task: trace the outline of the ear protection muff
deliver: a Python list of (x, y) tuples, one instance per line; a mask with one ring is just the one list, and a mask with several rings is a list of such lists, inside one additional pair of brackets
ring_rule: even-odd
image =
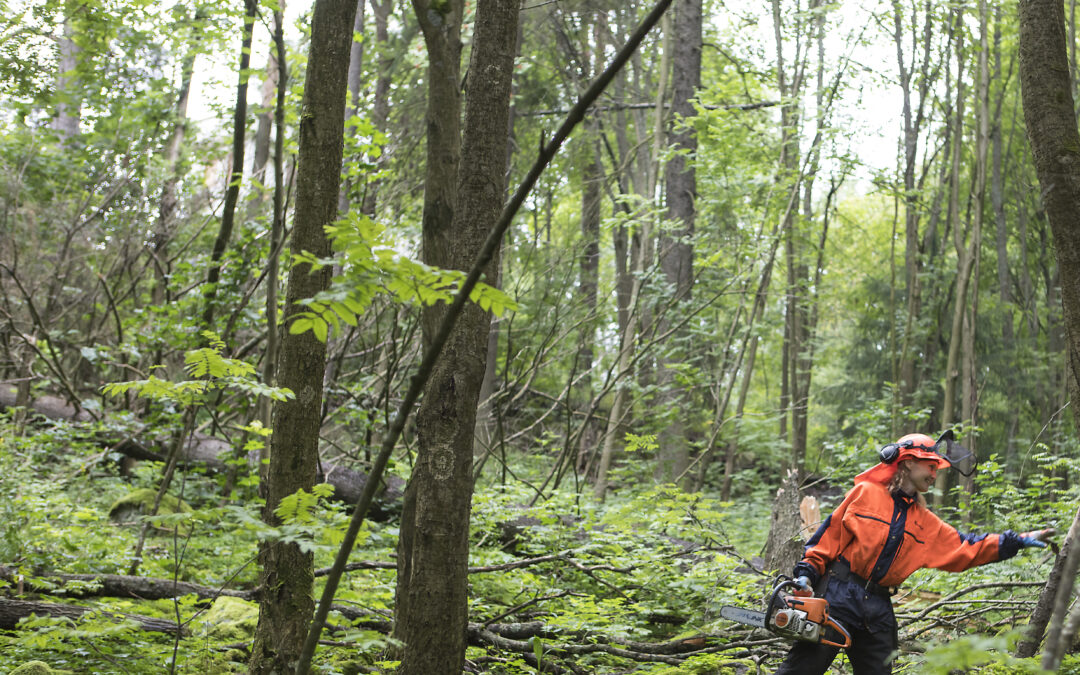
[(896, 461), (900, 454), (901, 449), (913, 446), (912, 441), (908, 440), (901, 443), (890, 443), (883, 446), (879, 449), (879, 458), (882, 463), (890, 464)]

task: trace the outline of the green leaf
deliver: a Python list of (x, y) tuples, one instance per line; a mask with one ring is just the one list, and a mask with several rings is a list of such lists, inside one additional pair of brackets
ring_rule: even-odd
[(543, 652), (543, 641), (540, 637), (533, 636), (530, 641), (532, 642), (533, 653), (537, 660), (537, 667), (540, 668)]
[(290, 325), (289, 330), (290, 334), (301, 334), (313, 328), (313, 321), (311, 317), (307, 315), (303, 315), (294, 319)]
[(358, 324), (356, 314), (343, 302), (331, 302), (331, 308), (342, 321), (355, 328)]
[(320, 318), (315, 318), (312, 322), (312, 331), (314, 335), (319, 341), (324, 343), (327, 341), (328, 331), (328, 326), (326, 322)]

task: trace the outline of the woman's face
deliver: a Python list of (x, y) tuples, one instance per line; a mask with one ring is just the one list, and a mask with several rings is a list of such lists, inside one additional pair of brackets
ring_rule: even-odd
[(936, 479), (938, 464), (936, 460), (910, 460), (908, 466), (909, 470), (908, 477), (909, 485), (919, 492), (925, 493), (933, 486)]

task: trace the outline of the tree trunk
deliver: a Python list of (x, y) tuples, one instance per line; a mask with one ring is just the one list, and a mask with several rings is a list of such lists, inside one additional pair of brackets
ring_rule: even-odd
[(789, 441), (788, 428), (791, 405), (791, 365), (793, 349), (793, 324), (796, 315), (793, 290), (794, 282), (794, 232), (797, 197), (799, 190), (797, 179), (799, 162), (798, 110), (794, 99), (801, 90), (801, 82), (797, 75), (802, 70), (796, 66), (791, 67), (796, 76), (790, 79), (785, 60), (783, 45), (783, 22), (779, 0), (771, 0), (772, 10), (777, 83), (781, 97), (785, 102), (781, 109), (780, 119), (781, 147), (779, 181), (784, 184), (789, 196), (782, 223), (782, 232), (786, 242), (787, 274), (787, 297), (784, 314), (785, 318), (781, 354), (780, 413), (778, 435), (781, 442)]
[[(612, 376), (615, 382), (615, 387), (603, 437), (593, 490), (594, 498), (601, 502), (605, 500), (608, 484), (608, 473), (615, 457), (617, 444), (623, 439), (620, 432), (631, 403), (630, 395), (631, 385), (623, 380), (631, 376), (635, 359), (635, 342), (640, 322), (639, 301), (646, 262), (645, 256), (639, 241), (649, 236), (648, 227), (643, 224), (642, 231), (633, 235), (630, 247), (630, 260), (631, 270), (625, 275), (630, 288), (626, 299), (625, 324), (620, 320), (618, 361)], [(621, 295), (618, 300), (620, 306), (623, 301)]]
[[(754, 335), (751, 339), (748, 348), (740, 390), (733, 422), (733, 432), (725, 448), (724, 471), (721, 487), (721, 501), (728, 501), (731, 497), (731, 493), (736, 465), (739, 435), (747, 397), (752, 380), (758, 342), (758, 336)], [(704, 485), (704, 472), (702, 472), (700, 483)], [(737, 373), (733, 372), (733, 379)]]
[[(248, 202), (246, 209), (246, 220), (257, 221), (264, 206), (268, 195), (266, 169), (271, 157), (271, 150), (274, 145), (272, 137), (275, 121), (275, 105), (277, 96), (280, 71), (276, 35), (272, 35), (272, 39), (263, 82), (261, 88), (261, 105), (257, 118), (256, 131), (254, 135), (251, 177), (255, 187), (255, 194)], [(285, 0), (278, 0), (279, 7), (273, 15), (284, 11)], [(276, 34), (278, 29), (275, 22), (271, 32)]]
[[(395, 636), (406, 644), (397, 673), (404, 675), (459, 675), (464, 665), (467, 631), (467, 580), (472, 479), (473, 438), (477, 401), (484, 374), (491, 315), (472, 303), (464, 308), (428, 381), (416, 419), (418, 456), (408, 485), (399, 541)], [(428, 164), (423, 225), (425, 262), (444, 268), (469, 270), (498, 217), (504, 201), (510, 95), (517, 34), (518, 3), (505, 0), (479, 0), (467, 84), (468, 94), (459, 170), (456, 166), (458, 100), (456, 68), (460, 51), (461, 3), (451, 2), (428, 7), (423, 0), (413, 0), (429, 49)], [(423, 309), (426, 349), (446, 311), (443, 305)], [(499, 265), (497, 253), (486, 267), (487, 278), (494, 281)], [(452, 182), (458, 199), (434, 202)], [(442, 142), (450, 146), (450, 157), (437, 157)]]
[(192, 47), (185, 56), (181, 69), (181, 81), (176, 100), (173, 132), (165, 149), (164, 158), (167, 176), (163, 184), (158, 209), (158, 216), (154, 224), (149, 244), (154, 270), (154, 282), (152, 290), (152, 298), (155, 305), (162, 306), (169, 302), (168, 279), (170, 264), (168, 256), (168, 247), (173, 235), (173, 223), (178, 205), (178, 186), (181, 180), (180, 169), (181, 150), (187, 129), (187, 110), (196, 54), (196, 49)]
[(258, 0), (244, 0), (245, 10), (238, 75), (237, 93), (233, 125), (232, 168), (226, 190), (221, 222), (218, 234), (213, 246), (207, 278), (202, 319), (202, 327), (212, 329), (222, 259), (231, 236), (243, 173), (247, 108), (247, 92), (249, 77), (250, 53), (253, 26), (258, 9)]
[[(812, 248), (796, 245), (793, 265), (795, 282), (791, 291), (794, 304), (794, 313), (791, 329), (790, 383), (791, 399), (791, 443), (793, 462), (803, 473), (808, 440), (809, 405), (814, 353), (814, 336), (817, 314), (817, 295), (821, 287), (831, 199), (837, 188), (834, 184), (820, 216), (820, 229), (816, 251)], [(815, 0), (810, 4), (813, 12), (809, 37), (817, 46), (815, 109), (816, 109), (815, 136), (808, 150), (807, 166), (800, 170), (803, 197), (801, 222), (809, 226), (819, 220), (815, 214), (814, 199), (815, 178), (820, 165), (821, 143), (828, 129), (828, 110), (831, 106), (831, 96), (826, 96), (824, 73), (825, 55), (824, 45), (825, 17), (820, 0)], [(811, 278), (810, 256), (814, 256), (813, 276)], [(808, 226), (806, 234), (798, 237), (809, 239), (811, 233)]]
[[(701, 82), (702, 0), (680, 0), (676, 6), (672, 62), (672, 128), (668, 132), (669, 148), (674, 152), (666, 167), (667, 219), (671, 222), (661, 233), (658, 252), (661, 268), (668, 286), (673, 289), (674, 301), (657, 329), (666, 333), (672, 321), (678, 321), (680, 307), (690, 299), (693, 282), (693, 237), (696, 206), (696, 176), (695, 169), (697, 138), (690, 124), (696, 113), (692, 103)], [(686, 351), (669, 349), (664, 352), (658, 363), (657, 383), (660, 389), (658, 406), (668, 417), (661, 429), (658, 439), (658, 461), (654, 474), (661, 483), (673, 481), (684, 475), (689, 465), (688, 426), (680, 414), (689, 407), (688, 392), (679, 389), (675, 376), (678, 367), (686, 363), (690, 355)], [(685, 343), (685, 338), (676, 333), (671, 340), (672, 344)]]
[[(61, 140), (65, 142), (79, 134), (81, 113), (80, 97), (75, 90), (76, 79), (73, 73), (78, 66), (78, 57), (81, 49), (75, 42), (71, 16), (64, 16), (63, 32), (58, 41), (59, 58), (56, 85), (57, 100), (56, 105), (56, 115), (51, 126), (59, 133)], [(78, 7), (75, 3), (66, 4), (65, 11)]]
[[(1002, 349), (1004, 353), (1013, 353), (1016, 341), (1014, 328), (1015, 302), (1010, 274), (1008, 249), (1009, 231), (1005, 208), (1005, 184), (1003, 170), (1003, 145), (1001, 111), (1006, 94), (1003, 90), (999, 95), (995, 107), (995, 122), (992, 126), (991, 137), (992, 158), (991, 163), (990, 196), (996, 229), (996, 267), (1002, 316)], [(1010, 406), (1006, 428), (1006, 447), (1002, 453), (1006, 470), (1010, 467), (1016, 441), (1016, 433), (1019, 427), (1021, 407)], [(994, 69), (992, 81), (1002, 82), (1001, 56), (1002, 52), (1001, 7), (994, 9), (994, 30), (993, 49)], [(1005, 389), (1008, 400), (1018, 400), (1018, 383), (1016, 378), (1007, 378)], [(1023, 203), (1017, 203), (1018, 220), (1025, 211)], [(1026, 261), (1022, 265), (1026, 270)]]
[[(626, 411), (629, 407), (629, 385), (625, 382), (618, 381), (629, 376), (634, 350), (634, 337), (637, 330), (637, 313), (633, 312), (630, 317), (621, 335), (617, 367), (613, 377), (617, 379), (608, 418), (593, 489), (594, 498), (601, 502), (605, 501), (608, 484), (608, 473), (613, 462), (616, 451), (616, 445), (622, 440), (619, 433)], [(635, 302), (640, 289), (640, 282), (635, 278), (633, 295)]]
[(800, 495), (798, 470), (789, 469), (774, 497), (769, 533), (763, 553), (764, 569), (788, 573), (801, 558), (803, 554), (803, 525), (799, 511)]
[[(655, 201), (659, 186), (660, 164), (666, 133), (665, 101), (667, 101), (673, 48), (671, 44), (673, 31), (671, 15), (666, 13), (661, 18), (662, 42), (658, 79), (652, 113), (652, 151), (648, 153), (638, 153), (642, 160), (645, 190), (644, 197), (647, 202)], [(638, 244), (639, 270), (651, 270), (656, 260), (656, 234), (653, 217), (647, 216), (638, 220), (639, 235), (633, 240)], [(634, 371), (640, 391), (652, 391), (656, 384), (655, 364), (651, 353), (643, 353), (634, 358), (638, 368)], [(638, 333), (644, 341), (657, 330), (655, 319), (656, 303), (643, 301), (638, 308)], [(629, 396), (625, 400), (628, 406), (625, 412), (631, 412)], [(648, 139), (646, 131), (639, 134), (639, 138)], [(642, 397), (646, 402), (652, 397)], [(647, 280), (644, 284), (655, 283)], [(644, 297), (639, 291), (638, 298)]]
[[(954, 235), (954, 245), (957, 256), (957, 272), (944, 379), (944, 390), (941, 417), (941, 426), (946, 429), (954, 424), (956, 413), (957, 383), (960, 378), (960, 357), (962, 342), (963, 317), (967, 309), (967, 289), (974, 262), (974, 253), (964, 240), (966, 228), (962, 225), (960, 217), (960, 198), (961, 158), (964, 134), (965, 105), (965, 89), (963, 71), (965, 55), (963, 45), (964, 30), (956, 30), (955, 34), (957, 71), (955, 112), (953, 121), (955, 142), (952, 147), (949, 206), (949, 219)], [(948, 490), (949, 473), (943, 471), (938, 474), (935, 485), (934, 503), (937, 507), (944, 503)], [(961, 26), (964, 9), (958, 5), (954, 10), (955, 24)]]
[[(736, 376), (742, 371), (742, 381), (734, 419), (734, 433), (728, 441), (725, 453), (725, 468), (721, 488), (722, 499), (726, 501), (730, 495), (736, 459), (738, 438), (746, 401), (751, 383), (758, 344), (758, 336), (753, 334), (756, 329), (756, 324), (764, 312), (779, 242), (779, 232), (774, 230), (770, 247), (761, 272), (750, 313), (747, 318), (745, 332), (742, 342), (742, 351), (734, 364), (726, 396), (730, 395)], [(719, 434), (719, 429), (724, 423), (723, 415), (726, 414), (726, 399), (713, 423), (716, 428), (715, 434)], [(698, 484), (704, 485), (707, 466), (703, 461)]]
[[(773, 31), (776, 63), (777, 85), (784, 103), (781, 109), (781, 147), (779, 181), (788, 195), (788, 203), (783, 216), (782, 231), (785, 241), (786, 275), (786, 294), (781, 365), (780, 415), (778, 434), (781, 441), (788, 443), (791, 449), (790, 464), (801, 472), (802, 456), (805, 451), (805, 411), (798, 400), (799, 374), (805, 346), (805, 306), (802, 301), (805, 274), (798, 214), (801, 189), (800, 163), (801, 159), (800, 136), (801, 121), (797, 99), (803, 91), (803, 75), (806, 71), (805, 54), (798, 46), (790, 64), (786, 61), (784, 51), (784, 24), (779, 0), (772, 0)], [(797, 19), (797, 23), (791, 30), (798, 38), (803, 38), (801, 19)]]
[(919, 309), (918, 273), (920, 264), (918, 242), (919, 198), (916, 192), (915, 173), (918, 152), (919, 120), (912, 108), (912, 75), (913, 55), (911, 64), (906, 62), (903, 51), (903, 9), (898, 0), (893, 0), (894, 40), (899, 71), (899, 82), (903, 99), (903, 139), (904, 143), (903, 178), (905, 225), (905, 285), (907, 304), (907, 324), (901, 349), (894, 357), (897, 361), (896, 371), (899, 376), (898, 391), (902, 397), (900, 404), (904, 404), (915, 389), (915, 358), (911, 351), (910, 332)]
[[(976, 380), (977, 365), (975, 340), (978, 312), (982, 225), (984, 211), (990, 138), (989, 88), (989, 28), (988, 13), (985, 0), (979, 0), (980, 48), (978, 58), (976, 88), (976, 143), (971, 236), (969, 251), (973, 258), (970, 285), (971, 303), (965, 308), (962, 361), (961, 420), (967, 425), (976, 426), (978, 384)], [(964, 495), (971, 495), (974, 489), (974, 475), (958, 477)], [(977, 435), (968, 438), (967, 447), (977, 458)], [(965, 506), (962, 513), (964, 525), (970, 524), (970, 508)]]
[[(274, 10), (274, 24), (273, 38), (276, 57), (273, 61), (277, 70), (275, 78), (276, 88), (274, 115), (275, 136), (274, 141), (274, 173), (273, 208), (269, 246), (269, 255), (267, 271), (265, 312), (267, 324), (267, 335), (262, 374), (264, 383), (270, 386), (276, 386), (276, 371), (279, 348), (278, 302), (280, 249), (284, 234), (284, 202), (285, 184), (284, 169), (285, 103), (288, 79), (283, 22), (283, 9)], [(272, 426), (272, 403), (269, 397), (262, 397), (260, 417), (266, 427)], [(265, 445), (259, 461), (260, 485), (266, 485), (268, 449)]]
[(1057, 671), (1057, 664), (1053, 661), (1060, 658), (1060, 634), (1064, 627), (1065, 614), (1072, 598), (1072, 591), (1080, 560), (1080, 509), (1078, 509), (1037, 602), (1024, 638), (1016, 644), (1017, 657), (1030, 658), (1035, 655), (1045, 634), (1047, 638), (1042, 665), (1046, 671)]
[[(364, 49), (364, 44), (362, 40), (355, 37), (364, 35), (365, 12), (366, 0), (357, 0), (357, 7), (354, 19), (353, 31), (354, 37), (350, 50), (350, 62), (347, 79), (348, 102), (346, 112), (346, 121), (360, 114), (360, 92), (362, 84)], [(338, 209), (341, 214), (347, 214), (350, 208), (350, 198), (349, 194), (352, 183), (351, 179), (345, 178), (339, 194)], [(356, 126), (346, 126), (346, 136), (352, 138), (356, 133)]]
[[(596, 140), (599, 130), (591, 123), (589, 139), (590, 158), (586, 160), (582, 175), (582, 252), (579, 262), (579, 286), (578, 295), (583, 305), (582, 309), (584, 313), (579, 336), (574, 373), (582, 373), (579, 382), (573, 393), (572, 411), (585, 414), (577, 452), (576, 464), (579, 471), (584, 469), (592, 453), (598, 437), (598, 430), (589, 413), (593, 396), (593, 379), (591, 373), (594, 365), (597, 321), (596, 316), (598, 296), (599, 263), (600, 255), (599, 246), (601, 215), (602, 183), (604, 179), (604, 168), (600, 159), (599, 148)], [(597, 44), (597, 52), (603, 49)]]
[[(1066, 378), (1069, 396), (1074, 401), (1080, 400), (1080, 212), (1080, 134), (1077, 129), (1066, 48), (1064, 10), (1062, 0), (1022, 0), (1019, 4), (1020, 30), (1019, 38), (1020, 70), (1024, 116), (1047, 219), (1053, 232), (1055, 253), (1059, 269), (1066, 336)], [(1060, 630), (1067, 604), (1072, 595), (1076, 565), (1080, 558), (1080, 526), (1080, 511), (1062, 547), (1063, 569), (1059, 585), (1048, 582), (1040, 598), (1040, 607), (1049, 596), (1057, 598), (1051, 627)], [(1055, 669), (1054, 654), (1060, 652), (1055, 645), (1048, 644), (1049, 665), (1044, 659), (1043, 668)], [(1033, 636), (1041, 635), (1043, 627), (1033, 623)], [(1080, 408), (1073, 406), (1074, 419), (1080, 425)]]
[[(389, 53), (389, 40), (388, 23), (390, 14), (393, 8), (393, 0), (370, 0), (375, 26), (375, 59), (378, 65), (372, 105), (371, 122), (377, 130), (386, 132), (389, 114), (389, 97), (394, 59)], [(376, 212), (380, 183), (377, 179), (369, 182), (365, 189), (362, 212), (373, 217)], [(383, 152), (376, 162), (380, 167), (386, 162), (386, 152)]]
[[(343, 147), (346, 79), (356, 0), (315, 0), (308, 68), (300, 125), (296, 207), (291, 243), (292, 253), (308, 252), (318, 258), (328, 257), (331, 247), (323, 227), (336, 219)], [(283, 499), (300, 489), (311, 490), (316, 480), (326, 346), (309, 331), (300, 334), (284, 333), (278, 367), (280, 386), (289, 388), (296, 397), (275, 406), (263, 520), (274, 526), (281, 524), (274, 511)], [(293, 543), (267, 542), (260, 545), (262, 603), (250, 663), (250, 673), (289, 673), (299, 656), (313, 610), (313, 558)], [(290, 270), (285, 302), (285, 322), (305, 308), (299, 302), (329, 288), (331, 268), (311, 273), (307, 265), (296, 265)]]
[[(498, 373), (498, 361), (501, 325), (498, 320), (492, 320), (489, 332), (485, 370), (480, 393), (480, 402), (477, 412), (474, 449), (483, 448), (484, 456), (474, 468), (474, 480), (479, 476), (487, 457), (489, 457), (498, 438), (503, 455), (502, 469), (505, 481), (506, 463), (502, 432), (501, 411), (496, 404), (496, 394), (499, 390)], [(512, 160), (516, 145), (514, 130), (516, 111), (513, 100), (517, 83), (511, 82), (511, 104), (508, 115), (507, 126), (508, 141), (506, 145), (506, 163), (508, 175), (512, 167)], [(523, 38), (523, 25), (518, 22), (515, 44), (515, 60), (519, 57)], [(501, 289), (505, 273), (501, 266), (497, 270), (497, 276), (494, 285)], [(511, 246), (512, 231), (508, 231), (504, 244)]]
[[(413, 9), (421, 27), (428, 53), (426, 129), (426, 157), (422, 221), (423, 253), (426, 261), (448, 253), (452, 242), (436, 240), (437, 233), (450, 234), (457, 201), (457, 174), (461, 149), (460, 126), (460, 31), (463, 6), (462, 0), (453, 0), (439, 4), (425, 0), (413, 0)], [(424, 535), (416, 530), (419, 467), (431, 461), (426, 457), (414, 465), (413, 474), (406, 488), (398, 544), (398, 567), (395, 594), (395, 638), (405, 643), (404, 650), (422, 648), (423, 638), (415, 638), (410, 617), (422, 615), (425, 603), (421, 600), (415, 610), (411, 608), (414, 564), (412, 556), (416, 543), (413, 539)], [(441, 313), (437, 307), (424, 308), (421, 317), (423, 344), (426, 351), (434, 335)], [(452, 448), (447, 448), (442, 467), (443, 474), (453, 468)], [(452, 588), (453, 598), (443, 599), (444, 605), (456, 602), (459, 589)], [(420, 516), (439, 517), (436, 513), (420, 511)], [(454, 541), (449, 545), (456, 550), (461, 541)], [(435, 392), (430, 381), (425, 391)], [(436, 632), (443, 637), (449, 631), (441, 630)], [(410, 646), (412, 638), (422, 644)], [(448, 579), (446, 589), (455, 583)], [(454, 522), (448, 522), (448, 526), (461, 526)], [(417, 428), (421, 428), (418, 411)], [(456, 639), (452, 630), (449, 639)]]

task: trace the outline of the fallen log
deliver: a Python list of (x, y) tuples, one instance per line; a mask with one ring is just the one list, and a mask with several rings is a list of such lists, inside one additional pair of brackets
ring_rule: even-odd
[[(88, 422), (93, 420), (93, 416), (84, 409), (77, 409), (64, 399), (59, 397), (48, 395), (42, 395), (34, 398), (30, 405), (32, 412), (54, 421), (62, 420), (80, 422)], [(10, 408), (16, 406), (17, 388), (9, 386), (0, 386), (0, 408)]]
[[(178, 465), (184, 467), (200, 466), (211, 472), (225, 472), (230, 468), (227, 462), (233, 455), (233, 445), (225, 439), (201, 433), (194, 433), (179, 450)], [(145, 430), (140, 434), (131, 435), (103, 436), (99, 430), (90, 434), (108, 453), (116, 453), (134, 460), (164, 462), (167, 457), (166, 440), (147, 440), (149, 433)], [(321, 481), (328, 483), (334, 487), (333, 500), (355, 505), (362, 493), (367, 480), (367, 474), (343, 465), (324, 461), (321, 466), (322, 472)], [(398, 512), (403, 496), (405, 481), (397, 476), (383, 474), (383, 486), (376, 496), (377, 502), (373, 504), (371, 519), (384, 522)], [(82, 410), (78, 411), (59, 397), (39, 396), (30, 403), (33, 412), (49, 420), (77, 422), (89, 421), (89, 416)], [(0, 386), (0, 409), (15, 406), (16, 388)], [(255, 467), (259, 459), (252, 453), (248, 458), (249, 465)]]
[[(193, 594), (201, 600), (212, 600), (220, 596), (234, 597), (252, 601), (258, 601), (258, 589), (231, 589), (168, 579), (116, 574), (78, 574), (58, 573), (40, 569), (25, 573), (10, 565), (0, 564), (0, 580), (8, 582), (20, 593), (31, 592), (75, 598), (114, 597), (154, 600), (174, 598)], [(468, 567), (469, 574), (495, 572), (566, 559), (573, 551), (565, 552), (496, 565)], [(393, 561), (355, 561), (347, 566), (347, 571), (370, 569), (396, 569), (397, 563)], [(315, 577), (325, 576), (330, 568), (319, 568), (314, 571)]]
[(131, 598), (143, 600), (169, 599), (193, 594), (201, 600), (211, 600), (220, 596), (236, 597), (247, 600), (255, 599), (256, 590), (238, 590), (165, 579), (113, 574), (44, 574), (28, 577), (12, 567), (0, 565), (0, 579), (10, 583), (22, 592), (32, 592), (64, 596), (72, 598), (109, 597)]
[[(223, 472), (229, 469), (227, 462), (232, 452), (232, 445), (226, 440), (196, 432), (181, 449), (178, 464), (185, 467), (202, 466), (212, 472)], [(368, 475), (345, 466), (323, 463), (323, 473), (318, 479), (334, 487), (333, 500), (354, 504), (363, 491)], [(379, 500), (373, 507), (373, 520), (384, 521), (398, 510), (403, 496), (405, 481), (397, 476), (384, 476), (384, 485), (377, 495)], [(166, 451), (152, 449), (134, 438), (126, 438), (116, 443), (108, 446), (108, 450), (137, 460), (165, 462)], [(253, 456), (249, 458), (249, 464), (254, 466), (258, 459)]]
[[(67, 618), (75, 621), (95, 609), (88, 607), (50, 602), (34, 602), (0, 597), (0, 630), (16, 630), (19, 622), (32, 616), (45, 617)], [(181, 629), (176, 623), (166, 620), (138, 615), (102, 612), (104, 616), (117, 621), (132, 621), (142, 630), (167, 633), (174, 635)]]
[[(545, 645), (545, 649), (566, 654), (581, 654), (601, 652), (641, 662), (658, 662), (676, 664), (695, 653), (706, 653), (749, 646), (745, 644), (707, 647), (705, 636), (662, 643), (637, 642), (591, 632), (580, 631), (573, 634), (547, 626), (540, 622), (483, 624), (470, 621), (468, 629), (470, 643), (476, 646), (491, 646), (521, 654), (532, 654), (534, 649), (530, 638), (537, 637), (553, 640), (581, 640), (581, 644), (567, 643)], [(27, 601), (0, 597), (0, 630), (18, 630), (19, 622), (32, 616), (77, 619), (95, 608), (52, 602)], [(334, 605), (333, 609), (350, 621), (351, 626), (388, 634), (393, 629), (391, 620), (371, 616), (367, 611), (344, 605)], [(176, 634), (179, 626), (171, 621), (138, 615), (103, 612), (109, 619), (135, 622), (141, 630)], [(104, 575), (125, 583), (119, 587), (114, 582), (107, 593), (131, 598), (129, 585), (136, 579), (150, 584), (144, 586), (152, 590), (173, 584), (159, 579), (142, 579), (117, 575)], [(240, 596), (243, 592), (220, 592), (191, 584), (186, 589), (205, 598), (214, 594)], [(68, 577), (93, 575), (62, 575)], [(162, 593), (159, 597), (173, 597)]]

